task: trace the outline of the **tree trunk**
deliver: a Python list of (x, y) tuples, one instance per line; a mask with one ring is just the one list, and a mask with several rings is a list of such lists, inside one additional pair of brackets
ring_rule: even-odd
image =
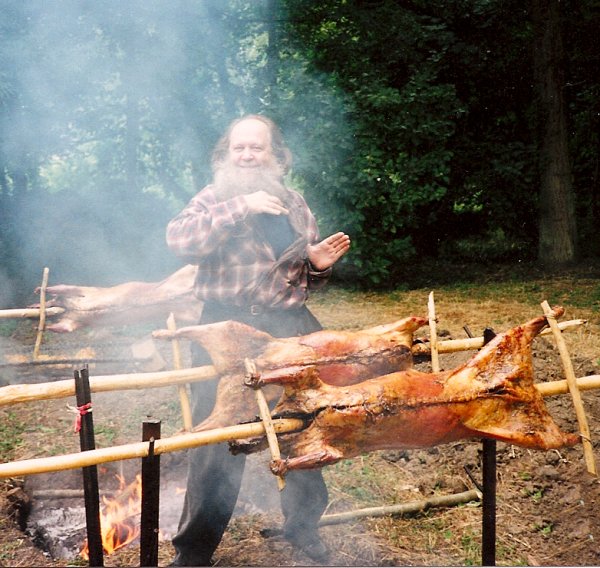
[(563, 48), (560, 25), (560, 9), (559, 0), (533, 0), (534, 52), (535, 85), (538, 97), (540, 195), (539, 206), (539, 239), (538, 260), (544, 265), (569, 263), (576, 259), (576, 243), (577, 235), (571, 167), (568, 144), (565, 103), (563, 94), (564, 74)]
[(268, 0), (266, 7), (266, 14), (268, 39), (266, 73), (266, 79), (265, 84), (267, 92), (267, 100), (270, 105), (276, 104), (277, 71), (279, 62), (278, 51), (278, 17), (279, 13), (277, 0)]

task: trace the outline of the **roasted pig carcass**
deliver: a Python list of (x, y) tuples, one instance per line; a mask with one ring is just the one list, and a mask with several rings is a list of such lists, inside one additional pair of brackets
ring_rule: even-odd
[(198, 321), (202, 310), (202, 303), (193, 295), (193, 284), (198, 267), (191, 265), (186, 265), (160, 282), (127, 282), (111, 287), (94, 287), (62, 284), (46, 287), (49, 300), (45, 303), (49, 307), (63, 307), (65, 311), (58, 320), (48, 324), (45, 329), (56, 332), (71, 332), (83, 326), (114, 325), (164, 321), (173, 313), (178, 323), (190, 324)]
[[(176, 331), (158, 330), (153, 333), (154, 338), (186, 338), (200, 344), (209, 354), (217, 371), (221, 376), (214, 410), (208, 418), (193, 429), (197, 431), (226, 426), (252, 420), (257, 415), (258, 410), (253, 393), (245, 384), (245, 359), (252, 359), (258, 368), (275, 370), (291, 366), (314, 369), (323, 382), (332, 385), (348, 385), (397, 370), (406, 369), (412, 366), (412, 353), (413, 333), (428, 321), (423, 317), (409, 317), (399, 321), (354, 332), (324, 330), (302, 336), (287, 338), (277, 338), (240, 322), (229, 321), (197, 326), (182, 327)], [(277, 400), (282, 392), (281, 387), (273, 385), (264, 390), (268, 401)]]
[[(548, 449), (577, 444), (579, 436), (562, 432), (549, 414), (541, 396), (533, 384), (531, 342), (547, 323), (545, 317), (540, 317), (497, 336), (465, 364), (452, 371), (427, 373), (411, 369), (386, 375), (348, 386), (331, 386), (323, 382), (316, 367), (299, 366), (265, 371), (256, 375), (255, 380), (259, 385), (280, 384), (284, 386), (285, 393), (272, 413), (276, 417), (304, 417), (308, 426), (299, 432), (279, 435), (281, 454), (288, 457), (272, 463), (272, 471), (280, 475), (291, 469), (320, 467), (370, 451), (386, 449), (410, 449), (433, 446), (461, 439), (486, 437), (533, 449)], [(265, 447), (263, 439), (255, 442), (239, 441), (231, 445), (234, 451), (252, 452)]]

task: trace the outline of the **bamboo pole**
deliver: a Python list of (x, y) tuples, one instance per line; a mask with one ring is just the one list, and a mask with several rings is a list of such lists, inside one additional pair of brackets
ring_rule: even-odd
[[(470, 350), (475, 350), (481, 348), (484, 342), (484, 337), (475, 337), (473, 338), (437, 341), (437, 349), (438, 353), (449, 353)], [(561, 331), (566, 331), (587, 323), (587, 320), (581, 319), (559, 322), (558, 326)], [(418, 343), (412, 346), (413, 354), (429, 354), (431, 350), (430, 343)], [(548, 335), (552, 333), (552, 329), (544, 329), (540, 334), (540, 336)]]
[[(18, 308), (14, 309), (6, 309), (0, 310), (0, 319), (23, 318), (39, 318), (42, 310), (39, 308)], [(46, 316), (51, 316), (63, 314), (66, 310), (60, 307), (50, 307), (44, 309), (44, 311)]]
[[(90, 377), (91, 392), (108, 392), (118, 390), (137, 390), (147, 388), (157, 388), (212, 379), (217, 375), (213, 366), (205, 366), (175, 371), (165, 371), (159, 372), (110, 375)], [(34, 384), (17, 384), (0, 387), (0, 406), (43, 400), (59, 399), (74, 395), (75, 391), (71, 380), (58, 381)], [(545, 383), (536, 383), (536, 387), (544, 397), (568, 393), (567, 381), (562, 380)], [(591, 390), (600, 388), (600, 375), (591, 375), (577, 378), (577, 385), (580, 390)]]
[[(10, 462), (0, 464), (0, 478), (17, 477), (34, 474), (68, 470), (97, 464), (136, 458), (143, 458), (149, 456), (149, 444), (145, 442), (134, 443), (71, 454)], [(183, 434), (157, 440), (154, 444), (154, 454), (159, 455), (165, 453), (240, 439), (264, 436), (265, 432), (264, 425), (260, 422), (232, 426), (201, 432)], [(277, 419), (273, 421), (273, 426), (276, 433), (292, 432), (304, 428), (304, 421), (300, 419)]]
[[(18, 461), (0, 464), (0, 478), (12, 477), (78, 468), (82, 466), (127, 459), (144, 457), (148, 455), (148, 443), (138, 443), (101, 449), (80, 453)], [(202, 432), (184, 434), (162, 439), (155, 443), (154, 453), (166, 453), (230, 440), (261, 436), (265, 433), (264, 425), (260, 423), (253, 423)], [(543, 397), (569, 393), (566, 379), (545, 383), (538, 383), (534, 385)], [(303, 428), (303, 421), (299, 419), (275, 419), (273, 425), (276, 433), (289, 432)], [(576, 379), (580, 390), (590, 390), (600, 388), (600, 375), (591, 375)]]
[[(91, 366), (97, 363), (120, 363), (131, 362), (131, 358), (112, 358), (78, 357), (68, 358), (43, 354), (35, 361), (30, 360), (5, 363), (0, 363), (0, 370), (4, 368), (22, 367), (31, 366), (36, 367), (68, 365), (73, 366), (78, 366), (88, 364)], [(135, 357), (136, 362), (144, 361), (146, 359)]]
[(434, 293), (433, 291), (429, 293), (428, 308), (428, 313), (430, 333), (430, 348), (432, 368), (433, 372), (439, 372), (440, 368), (438, 351), (437, 330), (437, 322), (435, 312)]
[[(82, 499), (84, 495), (83, 489), (37, 489), (32, 492), (32, 499), (44, 499), (48, 500), (61, 499)], [(111, 495), (114, 493), (110, 491), (100, 491), (100, 495)]]
[(580, 430), (584, 454), (588, 472), (596, 476), (597, 474), (590, 431), (585, 411), (574, 372), (571, 359), (563, 336), (561, 332), (558, 328), (555, 314), (547, 301), (543, 301), (541, 305), (554, 336), (561, 358), (564, 367), (567, 384), (573, 401)]
[[(543, 383), (536, 383), (535, 386), (542, 396), (552, 396), (561, 394), (565, 394), (569, 392), (569, 388), (567, 380), (559, 380)], [(587, 376), (576, 378), (578, 389), (581, 391), (592, 390), (600, 388), (600, 375), (589, 375)]]
[[(132, 390), (148, 388), (157, 388), (211, 379), (217, 375), (213, 366), (204, 366), (176, 371), (165, 371), (149, 373), (141, 373), (106, 375), (100, 375), (90, 378), (90, 385), (92, 392), (107, 392), (117, 390)], [(58, 399), (74, 395), (75, 393), (72, 381), (63, 380), (59, 381), (34, 384), (17, 384), (0, 387), (0, 406), (9, 404), (42, 400)]]
[[(184, 430), (191, 431), (193, 426), (192, 419), (191, 407), (187, 389), (187, 384), (180, 384), (178, 387)], [(172, 344), (172, 347), (174, 366), (176, 370), (181, 370), (182, 366), (181, 354), (179, 340), (175, 337), (171, 340)], [(167, 326), (170, 331), (176, 331), (176, 323), (174, 314), (171, 312), (167, 320)]]
[[(278, 441), (274, 430), (270, 411), (264, 394), (259, 386), (252, 382), (257, 376), (257, 371), (254, 361), (247, 358), (245, 360), (245, 367), (247, 375), (246, 380), (254, 389), (256, 399), (259, 409), (260, 416), (265, 428), (265, 431), (272, 459), (277, 460), (281, 459)], [(281, 491), (285, 488), (285, 481), (282, 475), (277, 475), (278, 490)]]
[(407, 515), (437, 507), (447, 507), (470, 502), (481, 499), (481, 493), (477, 490), (470, 490), (465, 492), (449, 495), (437, 496), (422, 500), (400, 504), (365, 508), (351, 511), (333, 514), (325, 515), (319, 520), (318, 526), (322, 526), (339, 524), (366, 517), (377, 517), (391, 515)]
[(40, 290), (40, 296), (39, 321), (37, 334), (33, 354), (33, 360), (37, 359), (38, 357), (45, 327), (46, 311), (46, 290), (48, 282), (49, 272), (49, 268), (45, 266), (43, 273), (42, 284)]

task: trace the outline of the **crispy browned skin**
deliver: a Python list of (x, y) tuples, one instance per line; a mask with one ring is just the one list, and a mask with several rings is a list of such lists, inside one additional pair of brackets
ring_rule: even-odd
[[(351, 384), (373, 377), (412, 366), (412, 340), (414, 331), (425, 324), (427, 319), (418, 317), (409, 317), (391, 324), (378, 326), (355, 332), (324, 330), (303, 336), (288, 338), (277, 338), (244, 324), (231, 321), (181, 328), (175, 332), (164, 330), (153, 332), (155, 338), (187, 338), (200, 344), (208, 351), (215, 367), (221, 375), (215, 407), (211, 415), (193, 430), (197, 431), (230, 425), (254, 419), (258, 411), (253, 392), (244, 384), (245, 374), (244, 359), (253, 359), (258, 369), (271, 370), (296, 366), (313, 368), (324, 383), (339, 385)], [(283, 391), (279, 386), (271, 385), (264, 389), (268, 401), (277, 400)]]
[(58, 306), (66, 310), (58, 320), (47, 325), (46, 329), (56, 332), (72, 332), (80, 327), (102, 325), (136, 323), (161, 320), (165, 321), (171, 312), (175, 315), (176, 321), (187, 324), (198, 321), (203, 304), (197, 300), (193, 293), (193, 283), (197, 270), (197, 266), (187, 265), (160, 282), (128, 282), (110, 287), (93, 287), (62, 284), (51, 286), (46, 289), (49, 299), (47, 306)]
[[(465, 364), (450, 372), (424, 373), (411, 369), (382, 376), (351, 386), (335, 387), (322, 383), (316, 368), (295, 367), (262, 373), (260, 384), (284, 384), (285, 393), (274, 412), (275, 416), (305, 416), (311, 423), (301, 432), (279, 436), (282, 454), (289, 457), (272, 465), (273, 473), (282, 474), (291, 469), (320, 467), (373, 450), (428, 447), (460, 439), (486, 437), (533, 449), (550, 449), (578, 443), (579, 436), (562, 432), (554, 422), (533, 382), (531, 342), (547, 323), (542, 316), (498, 336)], [(252, 451), (252, 446), (241, 441), (237, 450)]]

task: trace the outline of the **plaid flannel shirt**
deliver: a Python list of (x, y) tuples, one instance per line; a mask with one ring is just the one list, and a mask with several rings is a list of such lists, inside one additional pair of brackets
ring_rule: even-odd
[(270, 244), (255, 228), (245, 200), (241, 195), (219, 202), (211, 185), (207, 186), (193, 198), (183, 210), (169, 222), (166, 233), (167, 243), (172, 251), (187, 262), (200, 265), (193, 290), (201, 301), (244, 307), (258, 305), (266, 307), (287, 309), (299, 307), (305, 303), (310, 289), (318, 289), (325, 284), (331, 273), (331, 268), (324, 271), (313, 270), (306, 256), (306, 245), (318, 242), (320, 238), (316, 222), (306, 202), (299, 193), (289, 190), (290, 198), (288, 206), (291, 222), (296, 234), (296, 240), (277, 260)]

